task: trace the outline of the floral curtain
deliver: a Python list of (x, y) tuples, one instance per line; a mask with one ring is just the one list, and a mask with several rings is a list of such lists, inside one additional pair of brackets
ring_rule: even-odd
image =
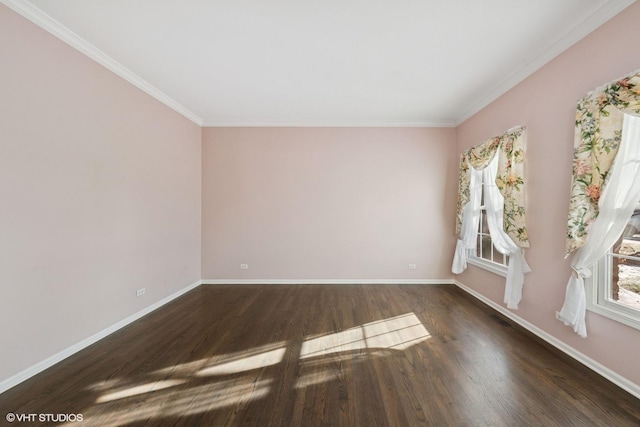
[(587, 96), (578, 102), (575, 127), (573, 170), (568, 221), (566, 247), (566, 256), (585, 244), (590, 224), (597, 218), (599, 211), (598, 202), (620, 144), (624, 113), (640, 116), (640, 69), (631, 74), (590, 92)]
[(524, 196), (524, 145), (525, 127), (517, 127), (468, 150), (461, 155), (458, 202), (457, 228), (458, 240), (452, 266), (452, 273), (460, 274), (467, 268), (467, 251), (475, 247), (481, 204), (482, 184), (484, 180), (484, 200), (491, 239), (496, 249), (500, 252), (509, 256), (504, 301), (509, 309), (517, 309), (521, 299), (524, 280), (524, 275), (531, 271), (520, 248), (529, 247), (529, 243), (525, 223)]
[(460, 161), (459, 186), (457, 209), (456, 234), (460, 235), (462, 227), (463, 211), (470, 200), (470, 167), (479, 170), (486, 168), (494, 157), (498, 154), (498, 170), (495, 182), (504, 199), (504, 211), (503, 224), (504, 230), (519, 248), (530, 247), (525, 222), (524, 193), (524, 149), (525, 127), (516, 127), (499, 136), (490, 139), (462, 153)]
[(575, 251), (571, 264), (574, 271), (568, 282), (563, 306), (559, 313), (560, 320), (569, 325), (582, 337), (586, 337), (586, 297), (584, 289), (584, 279), (590, 277), (593, 264), (606, 253), (607, 249), (618, 239), (640, 196), (640, 190), (632, 185), (640, 179), (640, 167), (636, 164), (640, 156), (640, 147), (625, 142), (629, 133), (640, 133), (636, 120), (629, 120), (631, 116), (640, 116), (640, 70), (595, 90), (579, 101), (576, 114), (573, 173), (567, 231), (566, 256)]
[(468, 188), (470, 201), (464, 207), (462, 215), (462, 222), (457, 243), (452, 266), (452, 272), (459, 275), (467, 269), (468, 250), (475, 247), (478, 233), (481, 206), (482, 192), (483, 171), (477, 170), (473, 168), (468, 168), (469, 178), (469, 184)]

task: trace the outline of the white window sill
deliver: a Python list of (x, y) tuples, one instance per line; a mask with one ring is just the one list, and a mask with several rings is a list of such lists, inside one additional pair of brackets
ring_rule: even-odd
[(487, 260), (486, 259), (473, 256), (468, 256), (467, 263), (481, 268), (498, 275), (506, 278), (508, 269), (507, 267)]
[[(640, 330), (640, 312), (637, 310), (607, 299), (605, 297), (604, 284), (610, 274), (611, 265), (607, 265), (605, 261), (598, 261), (592, 269), (592, 277), (585, 279), (587, 310), (598, 314), (636, 329)], [(600, 288), (595, 284), (597, 280), (600, 284)]]
[[(605, 305), (599, 304), (587, 304), (587, 310), (588, 310), (606, 317), (618, 322), (639, 330), (640, 330), (640, 320), (638, 316), (634, 316), (630, 314), (627, 314), (619, 308), (617, 309)], [(609, 304), (615, 304), (614, 302)]]

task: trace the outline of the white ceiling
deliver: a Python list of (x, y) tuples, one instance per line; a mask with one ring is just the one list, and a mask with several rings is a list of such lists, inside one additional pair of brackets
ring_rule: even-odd
[(634, 1), (625, 0), (205, 0), (0, 0), (199, 124), (207, 126), (456, 126)]

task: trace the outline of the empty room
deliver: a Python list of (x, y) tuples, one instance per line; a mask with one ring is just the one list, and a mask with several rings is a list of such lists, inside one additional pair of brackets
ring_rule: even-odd
[(0, 425), (175, 426), (640, 426), (640, 3), (633, 0), (351, 1), (0, 0)]

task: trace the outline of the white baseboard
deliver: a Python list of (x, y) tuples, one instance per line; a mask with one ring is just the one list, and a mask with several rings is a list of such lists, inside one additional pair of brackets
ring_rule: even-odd
[(518, 316), (511, 311), (489, 299), (477, 292), (456, 280), (455, 285), (526, 329), (553, 346), (615, 384), (636, 397), (640, 400), (640, 385), (636, 384), (580, 352), (574, 348), (561, 341)]
[(325, 284), (329, 285), (334, 284), (340, 285), (359, 284), (412, 284), (425, 285), (448, 284), (455, 284), (455, 279), (203, 279), (202, 284), (216, 285), (220, 284), (235, 285), (256, 284), (273, 285), (320, 284)]
[(28, 368), (9, 378), (0, 382), (0, 394), (26, 380), (72, 355), (89, 346), (146, 315), (202, 284), (202, 281), (197, 281), (136, 313), (97, 333)]

